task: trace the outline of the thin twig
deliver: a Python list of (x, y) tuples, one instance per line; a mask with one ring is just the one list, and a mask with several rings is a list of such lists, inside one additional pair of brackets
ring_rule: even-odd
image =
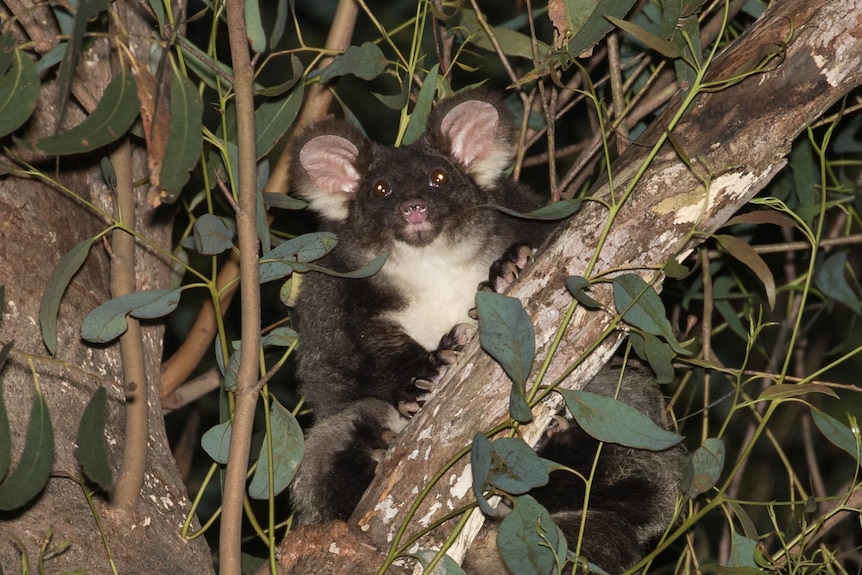
[(236, 219), (240, 260), (240, 275), (243, 285), (252, 287), (241, 292), (242, 316), (240, 362), (228, 462), (224, 480), (223, 508), (220, 529), (220, 573), (224, 575), (241, 575), (241, 534), (246, 476), (255, 411), (259, 394), (256, 384), (259, 373), (258, 359), (261, 335), (260, 324), (260, 301), (258, 265), (259, 249), (256, 227), (257, 190), (255, 160), (255, 131), (253, 89), (253, 74), (244, 22), (244, 3), (240, 0), (227, 0), (225, 4), (236, 97), (238, 158), (239, 168), (239, 208)]

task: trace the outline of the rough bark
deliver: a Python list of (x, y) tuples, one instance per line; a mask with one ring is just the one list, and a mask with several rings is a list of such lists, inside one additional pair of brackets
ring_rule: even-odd
[[(34, 372), (47, 402), (55, 437), (54, 471), (46, 489), (22, 509), (0, 515), (0, 562), (5, 572), (22, 572), (22, 556), (25, 552), (31, 568), (38, 561), (42, 544), (51, 535), (50, 549), (69, 543), (66, 551), (46, 561), (45, 569), (50, 572), (111, 573), (109, 554), (120, 573), (212, 573), (212, 560), (204, 540), (184, 541), (179, 532), (189, 508), (187, 494), (169, 448), (158, 400), (158, 377), (162, 348), (162, 325), (143, 326), (149, 406), (148, 465), (137, 513), (132, 516), (112, 508), (104, 493), (94, 494), (95, 511), (91, 511), (78, 482), (83, 478), (75, 456), (77, 431), (84, 407), (99, 386), (107, 390), (106, 433), (110, 464), (115, 477), (120, 466), (124, 436), (125, 389), (118, 345), (86, 346), (80, 335), (81, 321), (90, 310), (110, 298), (110, 257), (102, 242), (95, 243), (85, 264), (67, 289), (60, 309), (57, 354), (52, 357), (43, 345), (39, 321), (39, 302), (54, 266), (74, 245), (106, 229), (106, 221), (82, 204), (38, 179), (7, 176), (0, 180), (0, 280), (5, 289), (7, 302), (0, 321), (0, 343), (15, 342), (11, 357), (2, 374), (4, 395), (11, 426), (13, 473), (21, 456), (34, 394)], [(105, 213), (112, 214), (114, 197), (98, 169), (103, 152), (54, 163), (53, 159), (37, 164), (61, 184)], [(87, 52), (74, 90), (84, 90), (98, 98), (110, 75), (110, 51), (106, 42)], [(136, 257), (137, 290), (167, 287), (169, 272), (166, 260), (139, 246)], [(138, 190), (137, 229), (153, 242), (170, 249), (170, 220), (158, 214), (145, 203), (146, 188)], [(44, 81), (39, 106), (23, 137), (31, 141), (52, 133), (58, 117), (53, 83)], [(49, 35), (54, 22), (48, 10), (27, 9), (28, 28)], [(146, 177), (146, 159), (141, 149), (134, 156), (135, 181)], [(73, 106), (68, 115), (68, 125), (79, 123), (84, 115)], [(142, 20), (126, 23), (143, 38), (147, 33)], [(9, 156), (27, 155), (26, 146), (13, 149)]]
[[(669, 143), (662, 146), (611, 227), (591, 277), (615, 270), (637, 271), (647, 280), (654, 280), (654, 270), (672, 257), (682, 259), (705, 235), (717, 229), (769, 182), (784, 166), (793, 139), (848, 91), (862, 83), (862, 3), (858, 0), (786, 0), (775, 4), (712, 64), (705, 81), (715, 82), (729, 79), (755, 67), (769, 51), (786, 48), (783, 59), (765, 71), (720, 91), (701, 94), (673, 132), (673, 142), (691, 161), (695, 175)], [(433, 397), (390, 450), (373, 485), (352, 518), (380, 549), (388, 548), (412, 501), (435, 471), (439, 469), (479, 431), (488, 429), (507, 418), (509, 379), (474, 341)], [(537, 365), (544, 361), (549, 345), (572, 299), (563, 284), (566, 276), (583, 275), (608, 217), (607, 209), (592, 201), (563, 227), (509, 294), (522, 299), (536, 326)], [(407, 532), (408, 537), (472, 498), (470, 468), (463, 461), (451, 469), (420, 506)], [(613, 318), (606, 311), (590, 312), (579, 308), (569, 325), (545, 382), (553, 381), (597, 340)], [(679, 95), (667, 106), (667, 113), (613, 165), (615, 193), (619, 195), (632, 180), (681, 104)], [(600, 369), (622, 337), (618, 334), (607, 339), (564, 383), (564, 387), (579, 388)], [(547, 407), (523, 430), (526, 440), (534, 441), (548, 422), (553, 407)], [(482, 523), (477, 513), (450, 555), (457, 556)], [(422, 547), (439, 547), (447, 533), (439, 530), (421, 541)], [(597, 288), (590, 295), (613, 308), (609, 290)], [(595, 188), (594, 195), (609, 200), (608, 184)]]

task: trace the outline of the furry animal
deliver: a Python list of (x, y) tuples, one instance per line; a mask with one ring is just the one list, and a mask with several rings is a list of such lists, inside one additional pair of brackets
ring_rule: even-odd
[[(546, 485), (529, 493), (549, 511), (553, 520), (563, 532), (570, 547), (574, 548), (578, 540), (581, 520), (586, 506), (587, 519), (580, 549), (580, 555), (612, 575), (625, 571), (643, 557), (649, 544), (662, 533), (672, 520), (677, 492), (685, 456), (685, 449), (678, 445), (662, 451), (639, 450), (611, 443), (604, 443), (593, 476), (589, 501), (585, 501), (585, 482), (578, 476), (562, 469), (552, 472)], [(613, 397), (647, 415), (660, 427), (667, 429), (669, 425), (662, 394), (650, 374), (635, 368), (627, 368), (618, 392), (619, 369), (604, 368), (584, 389), (593, 393)], [(573, 419), (559, 419), (549, 427), (535, 447), (539, 456), (573, 469), (584, 477), (589, 477), (600, 442), (588, 435)], [(497, 549), (494, 523), (477, 537), (464, 562), (465, 571), (473, 575), (508, 574)]]
[[(512, 120), (496, 98), (474, 91), (445, 101), (431, 112), (427, 133), (410, 146), (395, 148), (375, 144), (346, 122), (329, 119), (313, 126), (295, 142), (291, 177), (295, 192), (319, 215), (323, 229), (337, 233), (339, 243), (320, 263), (339, 272), (357, 269), (385, 251), (390, 255), (378, 273), (366, 279), (347, 279), (320, 273), (306, 273), (296, 308), (298, 329), (302, 338), (296, 362), (301, 391), (314, 409), (316, 421), (306, 439), (306, 454), (290, 491), (301, 523), (347, 519), (374, 475), (377, 463), (391, 440), (421, 406), (465, 342), (476, 290), (482, 287), (500, 291), (509, 284), (550, 230), (550, 225), (512, 217), (493, 208), (500, 205), (524, 213), (543, 204), (531, 191), (504, 176), (515, 152)], [(586, 557), (604, 555), (608, 572), (635, 562), (642, 544), (666, 523), (676, 481), (670, 466), (675, 460), (605, 445), (588, 512), (588, 534), (582, 548)], [(570, 537), (584, 507), (582, 482), (555, 473), (553, 482), (536, 494)], [(595, 443), (574, 423), (551, 430), (538, 453), (580, 470), (591, 465)], [(623, 397), (659, 421), (663, 413), (661, 397), (653, 383), (623, 388)], [(505, 573), (489, 551), (473, 572), (490, 575)]]
[[(470, 93), (446, 101), (432, 111), (425, 135), (409, 146), (397, 148), (376, 144), (346, 122), (328, 119), (313, 126), (295, 142), (291, 177), (296, 195), (306, 200), (320, 218), (322, 229), (337, 233), (338, 244), (320, 263), (339, 272), (359, 268), (386, 250), (388, 257), (380, 272), (366, 279), (346, 279), (320, 273), (306, 274), (296, 307), (298, 330), (303, 336), (297, 357), (297, 373), (303, 395), (314, 409), (317, 422), (308, 438), (305, 457), (292, 488), (293, 503), (303, 522), (347, 518), (373, 476), (381, 438), (399, 430), (398, 412), (408, 416), (416, 412), (466, 341), (476, 292), (480, 285), (499, 290), (508, 284), (552, 226), (514, 217), (494, 208), (500, 206), (524, 213), (544, 204), (531, 190), (504, 177), (515, 153), (512, 118), (497, 99), (487, 94)], [(357, 485), (355, 492), (327, 488), (327, 479), (337, 474), (337, 485)]]

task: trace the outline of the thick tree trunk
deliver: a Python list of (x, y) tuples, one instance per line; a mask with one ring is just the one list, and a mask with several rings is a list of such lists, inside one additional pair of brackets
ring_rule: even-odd
[[(0, 514), (0, 565), (6, 573), (21, 573), (24, 554), (32, 569), (40, 559), (40, 547), (50, 538), (47, 549), (69, 548), (44, 561), (48, 572), (111, 573), (111, 558), (120, 573), (212, 573), (211, 555), (203, 539), (187, 542), (178, 533), (189, 510), (187, 494), (167, 443), (159, 404), (158, 381), (163, 329), (159, 324), (142, 327), (147, 381), (129, 383), (148, 386), (149, 430), (146, 474), (136, 513), (127, 514), (112, 507), (103, 492), (96, 492), (92, 511), (79, 484), (84, 479), (75, 457), (77, 431), (84, 408), (99, 386), (107, 390), (106, 433), (110, 466), (116, 481), (124, 448), (126, 391), (118, 344), (103, 346), (85, 345), (81, 338), (81, 321), (91, 309), (111, 298), (109, 289), (111, 261), (105, 242), (95, 242), (85, 264), (68, 287), (59, 310), (57, 355), (51, 356), (43, 345), (39, 319), (40, 300), (56, 263), (79, 242), (106, 230), (107, 222), (82, 203), (87, 201), (106, 214), (114, 213), (114, 194), (105, 182), (98, 165), (103, 153), (60, 162), (42, 161), (37, 165), (83, 201), (79, 201), (38, 179), (7, 176), (0, 180), (0, 285), (5, 286), (6, 302), (0, 322), (0, 343), (14, 341), (14, 349), (2, 373), (3, 393), (10, 421), (13, 470), (29, 462), (20, 462), (37, 378), (47, 403), (56, 441), (53, 472), (46, 489), (24, 508)], [(139, 245), (136, 254), (136, 290), (166, 288), (170, 272), (165, 259)], [(170, 250), (170, 219), (161, 217), (145, 203), (146, 188), (137, 189), (136, 228), (155, 244)], [(109, 51), (104, 43), (87, 53), (87, 74), (75, 86), (97, 97), (110, 77)], [(39, 105), (24, 137), (31, 141), (52, 133), (57, 117), (53, 84), (44, 83)], [(54, 20), (47, 9), (30, 8), (22, 20), (27, 31), (50, 35)], [(140, 182), (146, 175), (146, 157), (140, 152), (134, 156), (134, 179)], [(143, 37), (148, 34), (140, 21), (127, 23)], [(38, 161), (21, 146), (10, 153)], [(66, 123), (77, 124), (83, 116), (72, 110)]]
[[(613, 224), (591, 276), (617, 270), (636, 271), (649, 281), (654, 279), (654, 270), (672, 257), (683, 258), (705, 235), (717, 229), (769, 182), (782, 167), (795, 137), (840, 98), (862, 82), (862, 0), (787, 0), (777, 2), (710, 66), (706, 82), (724, 82), (755, 68), (771, 51), (784, 54), (771, 59), (766, 71), (717, 91), (701, 94), (673, 132), (673, 144), (691, 160), (691, 170), (668, 142), (661, 147)], [(447, 377), (441, 389), (408, 426), (379, 469), (378, 478), (354, 514), (354, 519), (380, 549), (388, 548), (411, 503), (430, 477), (478, 432), (501, 422), (508, 416), (509, 380), (498, 365), (480, 351), (475, 340)], [(521, 298), (536, 327), (537, 366), (545, 359), (551, 341), (573, 299), (564, 286), (566, 276), (583, 275), (607, 220), (608, 209), (591, 201), (568, 222), (509, 294)], [(469, 466), (463, 461), (451, 469), (422, 503), (406, 533), (408, 537), (472, 498)], [(609, 325), (611, 314), (579, 308), (570, 323), (544, 382), (551, 382), (588, 349)], [(652, 147), (665, 132), (683, 97), (679, 96), (668, 105), (666, 114), (613, 165), (615, 192), (618, 198), (638, 173)], [(622, 336), (609, 337), (565, 382), (564, 387), (579, 388), (593, 376), (607, 360)], [(523, 429), (528, 440), (534, 441), (548, 422), (553, 408), (547, 408)], [(447, 532), (439, 531), (421, 541), (422, 548), (440, 546)], [(598, 287), (589, 294), (612, 308), (611, 290)], [(609, 201), (608, 185), (595, 189), (595, 195)], [(468, 530), (473, 535), (482, 523), (478, 513)]]

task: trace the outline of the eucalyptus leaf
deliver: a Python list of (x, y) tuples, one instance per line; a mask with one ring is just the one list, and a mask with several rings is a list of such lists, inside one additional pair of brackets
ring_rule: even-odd
[(244, 12), (245, 33), (252, 50), (256, 53), (262, 53), (267, 49), (266, 34), (263, 28), (259, 2), (255, 0), (246, 0), (243, 2)]
[[(458, 564), (452, 557), (444, 552), (441, 559), (436, 565), (433, 571), (429, 572), (433, 575), (466, 575), (465, 571)], [(425, 573), (427, 566), (431, 563), (438, 552), (430, 549), (416, 551), (413, 555), (423, 567), (422, 573)]]
[(520, 575), (549, 575), (557, 572), (557, 563), (563, 564), (567, 547), (564, 534), (554, 522), (546, 509), (528, 494), (515, 498), (513, 510), (500, 524), (497, 536), (497, 547), (503, 560), (510, 572)]
[[(273, 400), (270, 409), (270, 423), (272, 447), (272, 461), (269, 457), (268, 440), (264, 440), (261, 447), (257, 467), (248, 488), (248, 493), (251, 498), (258, 499), (267, 499), (280, 493), (287, 488), (294, 476), (304, 453), (304, 439), (302, 430), (293, 415), (277, 401)], [(273, 489), (270, 493), (270, 473), (272, 477)]]
[(522, 438), (501, 438), (491, 442), (491, 467), (488, 479), (492, 485), (508, 493), (518, 495), (526, 493), (532, 489), (547, 484), (549, 475), (546, 467), (536, 452)]
[(648, 362), (656, 377), (657, 383), (669, 383), (674, 379), (675, 373), (672, 361), (676, 355), (671, 348), (656, 337), (643, 331), (642, 333), (630, 333), (630, 340), (637, 355)]
[(623, 274), (613, 279), (615, 307), (622, 313), (622, 319), (631, 325), (653, 335), (662, 336), (670, 345), (674, 352), (681, 355), (691, 355), (688, 351), (681, 347), (677, 341), (670, 323), (667, 318), (664, 306), (655, 290), (645, 282), (640, 276), (633, 274)]
[(723, 469), (725, 460), (725, 447), (723, 441), (718, 438), (707, 438), (689, 457), (683, 473), (683, 477), (681, 481), (681, 488), (691, 499), (711, 489), (717, 483)]
[(279, 327), (267, 333), (263, 338), (261, 344), (264, 348), (272, 346), (277, 347), (289, 347), (297, 341), (299, 337), (298, 333), (293, 329), (285, 327)]
[(508, 215), (529, 220), (548, 221), (553, 221), (565, 219), (577, 212), (580, 208), (582, 204), (582, 200), (578, 199), (566, 199), (550, 204), (529, 212), (523, 213), (501, 206), (493, 206), (499, 211)]
[(278, 141), (284, 136), (295, 120), (302, 105), (304, 93), (302, 85), (296, 87), (285, 97), (275, 100), (270, 100), (263, 103), (256, 109), (255, 114), (256, 139), (255, 148), (258, 160), (267, 155)]
[(201, 445), (205, 452), (217, 463), (223, 465), (227, 464), (232, 430), (232, 421), (226, 421), (212, 427), (204, 433), (201, 439)]
[(86, 259), (94, 240), (93, 238), (88, 238), (77, 245), (64, 255), (53, 270), (41, 298), (39, 316), (43, 342), (51, 355), (56, 354), (57, 338), (57, 319), (61, 300), (71, 280), (81, 267)]
[(193, 228), (193, 232), (196, 251), (203, 255), (218, 255), (232, 248), (233, 244), (234, 230), (228, 227), (221, 218), (208, 213), (200, 216), (195, 222)]
[(716, 238), (724, 249), (733, 257), (751, 269), (762, 283), (764, 287), (770, 309), (774, 309), (776, 294), (776, 290), (775, 281), (771, 271), (764, 261), (748, 243), (736, 237), (728, 235), (717, 235)]
[(78, 125), (58, 135), (40, 139), (37, 144), (38, 148), (49, 155), (65, 155), (92, 151), (115, 141), (128, 131), (140, 111), (140, 105), (133, 76), (129, 70), (122, 68), (107, 86), (95, 110)]
[(587, 51), (604, 38), (614, 28), (609, 18), (623, 19), (634, 4), (636, 0), (563, 0), (564, 16), (563, 21), (554, 20), (554, 25), (560, 32), (561, 36), (570, 38), (567, 48), (567, 53), (577, 56)]
[(85, 318), (82, 325), (82, 336), (85, 340), (95, 343), (108, 343), (123, 334), (127, 328), (125, 316), (129, 314), (140, 319), (152, 319), (166, 316), (176, 308), (180, 300), (181, 288), (136, 292), (120, 296), (102, 304), (90, 312)]
[(56, 108), (58, 112), (57, 127), (61, 126), (64, 120), (75, 71), (81, 54), (89, 23), (96, 15), (110, 7), (110, 3), (106, 0), (77, 0), (75, 7), (73, 24), (57, 76), (57, 101)]
[(16, 468), (0, 485), (0, 511), (10, 511), (23, 506), (41, 492), (47, 483), (53, 467), (54, 455), (54, 435), (47, 404), (41, 392), (37, 387), (33, 400), (24, 448)]
[(495, 513), (484, 494), (485, 487), (488, 483), (488, 478), (491, 470), (492, 460), (492, 451), (491, 444), (485, 435), (479, 432), (474, 435), (471, 450), (471, 466), (473, 491), (480, 509), (486, 516), (494, 516)]
[(383, 53), (375, 43), (366, 42), (359, 46), (349, 46), (341, 56), (334, 59), (332, 63), (324, 70), (320, 77), (320, 82), (325, 83), (334, 78), (346, 75), (352, 75), (365, 80), (371, 80), (382, 74), (385, 70), (388, 62)]
[(666, 449), (680, 442), (683, 438), (679, 435), (661, 428), (648, 417), (633, 407), (613, 398), (582, 390), (572, 390), (560, 389), (559, 391), (576, 421), (585, 432), (599, 441), (610, 442), (633, 448), (657, 451)]
[(188, 78), (175, 71), (171, 80), (170, 119), (169, 136), (159, 172), (159, 185), (162, 190), (161, 200), (167, 203), (173, 203), (189, 180), (191, 171), (198, 163), (202, 149), (202, 137), (201, 126), (203, 111), (203, 103), (196, 85)]
[(478, 292), (476, 296), (476, 303), (479, 320), (480, 343), (483, 349), (497, 361), (516, 385), (523, 387), (530, 372), (535, 354), (535, 335), (531, 320), (518, 299), (490, 292)]
[(644, 44), (649, 48), (670, 59), (675, 59), (680, 57), (682, 53), (678, 47), (672, 42), (658, 36), (631, 22), (611, 16), (605, 16), (611, 23), (639, 41)]
[(269, 192), (264, 192), (263, 195), (264, 202), (267, 208), (273, 208), (295, 210), (300, 210), (308, 207), (308, 203), (302, 200), (284, 194)]
[(856, 433), (843, 423), (822, 411), (812, 406), (810, 406), (813, 421), (822, 434), (832, 443), (849, 454), (860, 464), (860, 457), (858, 439), (858, 424), (854, 421)]
[(585, 294), (593, 285), (583, 277), (579, 276), (570, 276), (566, 278), (565, 283), (566, 287), (576, 300), (582, 305), (589, 309), (600, 309), (601, 305), (595, 300), (587, 295)]
[(424, 133), (432, 106), (436, 89), (437, 80), (439, 69), (439, 64), (435, 64), (428, 73), (418, 95), (417, 100), (410, 117), (402, 142), (403, 145), (408, 145), (416, 141)]
[(108, 458), (108, 453), (105, 435), (105, 415), (106, 391), (104, 387), (98, 387), (84, 410), (79, 425), (76, 443), (77, 447), (75, 453), (77, 459), (88, 479), (96, 483), (104, 490), (109, 489), (113, 482), (112, 473)]
[(762, 392), (758, 398), (759, 401), (781, 399), (797, 397), (813, 393), (828, 395), (837, 399), (839, 396), (832, 389), (825, 385), (819, 384), (779, 384), (769, 386)]
[(848, 254), (846, 249), (835, 253), (828, 257), (818, 268), (815, 275), (815, 285), (829, 298), (839, 302), (847, 307), (858, 316), (862, 311), (859, 295), (854, 291), (847, 280), (847, 260)]
[(755, 550), (758, 544), (758, 542), (742, 535), (735, 531), (731, 531), (731, 548), (727, 563), (727, 567), (747, 567), (757, 569), (758, 566), (754, 559), (755, 555)]
[[(22, 50), (13, 50), (12, 55), (12, 65), (0, 79), (0, 138), (15, 131), (29, 119), (36, 107), (39, 95), (40, 85), (39, 76), (31, 59)], [(11, 32), (7, 33), (11, 36)]]
[[(533, 40), (528, 36), (522, 33), (502, 27), (492, 27), (491, 32), (506, 55), (515, 56), (532, 60), (533, 56)], [(471, 42), (475, 45), (489, 51), (495, 51), (495, 47), (493, 42), (479, 22), (475, 10), (461, 9), (459, 27), (464, 29), (469, 36)], [(545, 54), (550, 51), (550, 47), (539, 40), (537, 48), (539, 54)]]

